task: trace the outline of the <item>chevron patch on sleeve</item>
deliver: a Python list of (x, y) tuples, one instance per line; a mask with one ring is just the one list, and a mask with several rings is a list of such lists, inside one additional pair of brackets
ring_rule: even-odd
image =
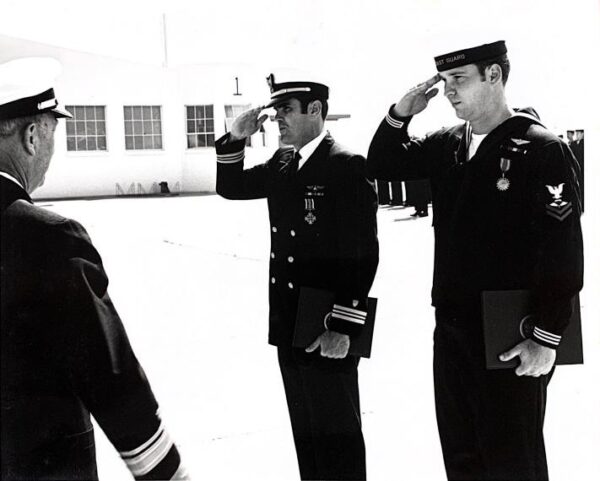
[(546, 185), (546, 189), (552, 198), (552, 202), (546, 204), (546, 214), (559, 221), (562, 221), (569, 217), (573, 210), (572, 203), (564, 201), (562, 197), (563, 195), (563, 190), (564, 182), (555, 186), (551, 185)]
[(567, 202), (560, 206), (554, 205), (554, 203), (546, 205), (546, 212), (550, 217), (554, 218), (559, 221), (562, 221), (569, 217), (573, 210), (571, 202)]

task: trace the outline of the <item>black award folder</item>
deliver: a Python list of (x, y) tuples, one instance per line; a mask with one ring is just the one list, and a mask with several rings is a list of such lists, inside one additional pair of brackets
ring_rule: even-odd
[[(529, 291), (523, 290), (509, 290), (507, 291), (486, 291), (482, 293), (483, 326), (487, 369), (514, 368), (520, 363), (518, 357), (504, 363), (498, 359), (499, 354), (503, 353), (529, 337), (535, 325), (535, 317), (532, 313), (532, 301)], [(583, 364), (581, 317), (579, 299), (578, 295), (572, 299), (572, 313), (569, 324), (562, 336), (561, 341), (557, 349), (556, 364)]]
[[(326, 290), (301, 287), (293, 341), (292, 346), (305, 349), (313, 343), (317, 337), (325, 331), (325, 318), (332, 310), (334, 302), (334, 293)], [(369, 297), (367, 303), (367, 316), (361, 333), (351, 339), (349, 351), (349, 355), (370, 358), (377, 300)]]

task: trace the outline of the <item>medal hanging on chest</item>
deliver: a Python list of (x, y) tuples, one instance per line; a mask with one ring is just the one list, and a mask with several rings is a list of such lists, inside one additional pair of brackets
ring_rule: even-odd
[(314, 199), (310, 198), (305, 198), (305, 210), (307, 213), (304, 218), (305, 221), (310, 225), (311, 225), (317, 220), (316, 216), (313, 211), (314, 211), (315, 207)]
[(500, 168), (502, 172), (502, 176), (496, 181), (496, 186), (499, 191), (504, 191), (508, 190), (510, 186), (510, 182), (506, 175), (506, 174), (510, 168), (511, 160), (506, 158), (500, 158)]

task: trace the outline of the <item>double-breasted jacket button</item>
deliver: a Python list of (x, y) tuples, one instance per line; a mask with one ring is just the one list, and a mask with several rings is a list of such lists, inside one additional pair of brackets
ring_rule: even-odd
[(275, 284), (276, 280), (275, 277), (272, 277), (271, 279), (271, 283), (274, 284)]
[(294, 287), (293, 283), (291, 282), (288, 283), (288, 288), (291, 289), (295, 288)]
[(294, 262), (294, 258), (293, 256), (289, 256), (287, 259), (289, 263), (293, 263)]
[(276, 253), (272, 252), (271, 251), (270, 256), (273, 260), (275, 258), (275, 254)]
[(277, 228), (278, 227), (274, 226), (271, 228), (272, 232), (276, 233), (277, 232)]
[(290, 235), (293, 237), (295, 237), (296, 233), (295, 230), (292, 229), (290, 232)]

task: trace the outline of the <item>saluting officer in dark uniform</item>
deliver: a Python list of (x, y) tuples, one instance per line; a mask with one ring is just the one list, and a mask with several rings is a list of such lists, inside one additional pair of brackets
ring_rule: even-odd
[[(373, 137), (368, 156), (368, 172), (379, 179), (430, 179), (432, 187), (435, 237), (436, 241), (432, 297), (436, 312), (434, 375), (437, 419), (448, 479), (540, 480), (548, 477), (542, 430), (547, 387), (555, 360), (555, 350), (571, 314), (571, 298), (582, 288), (583, 263), (579, 192), (576, 177), (576, 163), (567, 145), (544, 128), (532, 109), (514, 111), (507, 106), (504, 87), (510, 70), (505, 43), (501, 41), (436, 57), (438, 74), (408, 92), (397, 104), (392, 106)], [(515, 370), (486, 370), (482, 335), (481, 300), (482, 290), (530, 289), (536, 302), (537, 323), (531, 336), (500, 357), (505, 361), (519, 356), (521, 365)], [(445, 84), (445, 93), (463, 124), (437, 131), (423, 139), (410, 140), (407, 129), (412, 116), (422, 111), (438, 90), (432, 87), (442, 79)]]
[[(290, 147), (279, 148), (266, 163), (244, 170), (244, 139), (258, 130), (267, 117), (259, 108), (243, 113), (233, 123), (231, 132), (217, 141), (217, 192), (227, 199), (246, 199), (267, 198), (271, 227), (269, 343), (276, 346), (287, 400), (302, 479), (366, 479), (365, 450), (361, 427), (357, 370), (358, 358), (346, 355), (353, 336), (361, 331), (366, 317), (366, 302), (378, 262), (376, 223), (377, 200), (374, 188), (365, 175), (365, 159), (342, 148), (323, 128), (327, 112), (328, 86), (311, 82), (290, 82), (277, 84), (270, 75), (271, 101), (266, 107), (275, 107), (282, 142)], [(306, 351), (291, 347), (300, 287), (322, 288), (335, 292), (335, 300), (327, 328)]]
[(0, 200), (1, 256), (1, 480), (59, 479), (64, 480), (89, 480), (98, 479), (91, 414), (95, 418), (136, 479), (187, 479), (177, 449), (158, 416), (158, 405), (142, 369), (132, 350), (123, 326), (107, 292), (108, 279), (100, 257), (84, 228), (80, 224), (34, 205), (29, 194), (42, 184), (54, 149), (54, 133), (59, 119), (72, 116), (57, 103), (51, 84), (61, 67), (54, 59), (18, 59), (0, 66)]

